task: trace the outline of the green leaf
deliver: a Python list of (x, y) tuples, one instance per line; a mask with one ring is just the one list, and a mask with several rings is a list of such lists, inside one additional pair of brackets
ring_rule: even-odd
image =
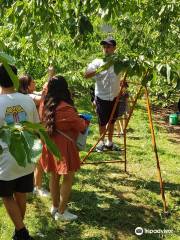
[(128, 66), (127, 62), (124, 62), (120, 60), (116, 60), (118, 61), (115, 61), (114, 66), (114, 71), (116, 74), (117, 75), (121, 72), (126, 72), (128, 68)]
[(153, 72), (149, 72), (143, 79), (141, 82), (142, 86), (146, 86), (148, 82), (152, 80), (153, 78)]
[(160, 12), (159, 10), (159, 16), (161, 16), (165, 10), (166, 9), (166, 5), (163, 5), (161, 8)]
[[(0, 40), (0, 49), (3, 50), (5, 49), (5, 45), (3, 41)], [(0, 53), (1, 55), (1, 51)]]
[(88, 17), (86, 16), (81, 16), (79, 23), (79, 30), (80, 34), (85, 34), (94, 32), (93, 31), (93, 26), (90, 21)]
[(25, 140), (24, 144), (26, 148), (26, 153), (28, 154), (27, 159), (29, 163), (34, 162), (32, 163), (36, 163), (38, 162), (42, 152), (42, 144), (40, 139), (35, 135), (30, 132), (26, 131), (23, 132), (24, 140)]
[[(23, 126), (26, 128), (31, 131), (35, 131), (35, 133), (39, 135), (41, 139), (46, 145), (49, 151), (54, 155), (55, 155), (56, 158), (60, 160), (61, 158), (60, 152), (57, 146), (56, 145), (50, 138), (46, 131), (46, 130), (42, 124), (38, 123), (35, 123), (25, 122), (24, 121)], [(37, 142), (36, 143), (37, 145)]]
[(157, 78), (157, 73), (154, 69), (153, 73), (153, 77), (152, 81), (155, 82)]
[(46, 130), (42, 124), (38, 123), (35, 123), (25, 122), (24, 121), (23, 126), (30, 131), (34, 131), (34, 133), (38, 134), (43, 142), (45, 143), (49, 151), (54, 155), (55, 155), (56, 158), (60, 160), (61, 158), (60, 152), (57, 146), (56, 145), (50, 138), (46, 131)]
[(41, 129), (45, 131), (45, 130), (44, 126), (40, 123), (35, 123), (27, 122), (27, 121), (20, 124), (26, 129), (33, 130), (37, 131), (35, 130), (40, 129)]
[(163, 64), (161, 68), (160, 73), (163, 77), (167, 78), (167, 72), (166, 65)]
[(12, 65), (14, 65), (16, 63), (15, 59), (11, 56), (3, 52), (0, 52), (0, 60), (5, 61), (9, 64)]
[(108, 1), (106, 0), (99, 0), (100, 5), (102, 9), (106, 8), (108, 4)]
[(113, 61), (110, 61), (106, 63), (100, 67), (96, 70), (96, 74), (97, 74), (108, 69), (110, 68), (108, 67), (110, 67), (114, 64)]
[[(39, 123), (22, 122), (24, 123), (15, 124), (4, 126), (0, 129), (0, 139), (6, 143), (7, 143), (10, 152), (15, 159), (19, 165), (25, 167), (27, 163), (36, 163), (39, 159), (41, 155), (42, 151), (42, 144), (41, 140), (46, 144), (48, 149), (56, 158), (60, 160), (61, 157), (60, 152), (58, 148), (55, 143), (51, 140), (46, 131), (44, 127)], [(40, 135), (41, 141), (39, 138)]]
[(39, 134), (41, 139), (46, 145), (49, 151), (59, 160), (61, 160), (61, 155), (59, 150), (55, 143), (52, 141), (47, 133), (47, 132), (42, 129), (38, 129), (37, 131)]
[(25, 152), (26, 152), (27, 162), (30, 163), (31, 163), (31, 154), (32, 150), (30, 142), (31, 138), (26, 135), (29, 134), (25, 131), (24, 130), (21, 134), (21, 139), (24, 146)]
[(31, 160), (32, 162), (37, 163), (39, 160), (41, 156), (42, 152), (42, 143), (40, 139), (35, 139), (33, 143), (32, 149), (32, 153)]
[(26, 156), (26, 152), (24, 146), (21, 135), (21, 132), (15, 131), (13, 133), (12, 131), (10, 143), (9, 150), (11, 154), (16, 160), (19, 165), (23, 167), (25, 167), (27, 162), (26, 160), (27, 158)]

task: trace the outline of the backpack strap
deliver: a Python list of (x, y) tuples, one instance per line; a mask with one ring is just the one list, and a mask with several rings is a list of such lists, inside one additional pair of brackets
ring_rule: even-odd
[(75, 143), (75, 141), (69, 136), (63, 132), (57, 129), (56, 128), (56, 132), (61, 135), (65, 137), (69, 140)]

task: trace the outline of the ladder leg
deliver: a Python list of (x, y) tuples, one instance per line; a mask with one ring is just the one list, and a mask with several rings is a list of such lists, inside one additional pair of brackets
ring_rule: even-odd
[(160, 165), (157, 149), (155, 137), (153, 123), (152, 119), (152, 115), (150, 105), (149, 95), (148, 92), (147, 87), (145, 87), (145, 91), (147, 106), (149, 122), (150, 126), (152, 141), (153, 149), (155, 153), (156, 162), (157, 168), (157, 172), (160, 185), (161, 194), (163, 205), (164, 213), (168, 212), (167, 211), (167, 206), (165, 196), (163, 181), (162, 179)]

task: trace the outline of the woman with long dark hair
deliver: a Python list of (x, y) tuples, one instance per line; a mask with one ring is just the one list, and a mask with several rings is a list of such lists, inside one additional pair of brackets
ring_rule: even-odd
[[(85, 130), (89, 123), (85, 119), (80, 118), (76, 110), (68, 88), (68, 85), (64, 77), (60, 76), (54, 76), (49, 80), (47, 88), (47, 93), (44, 100), (44, 104), (42, 112), (42, 118), (48, 133), (59, 148), (62, 157), (61, 161), (57, 161), (48, 150), (44, 144), (43, 148), (41, 162), (44, 170), (51, 173), (50, 185), (50, 189), (52, 197), (52, 203), (51, 214), (54, 216), (55, 220), (73, 220), (78, 217), (67, 210), (67, 205), (71, 191), (74, 175), (76, 171), (80, 168), (80, 164), (79, 153), (76, 146), (76, 140), (79, 133)], [(59, 184), (60, 178), (61, 174), (63, 178), (60, 188)]]

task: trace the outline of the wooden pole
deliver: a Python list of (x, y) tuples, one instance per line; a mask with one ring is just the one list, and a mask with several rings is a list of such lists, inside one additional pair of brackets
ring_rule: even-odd
[(161, 195), (163, 203), (164, 214), (165, 213), (167, 212), (167, 206), (165, 196), (163, 183), (161, 174), (160, 163), (159, 161), (157, 149), (155, 137), (153, 123), (152, 119), (152, 115), (151, 111), (150, 104), (149, 96), (147, 87), (145, 85), (145, 91), (146, 99), (148, 114), (149, 121), (151, 133), (153, 149), (155, 153), (156, 162), (157, 168), (157, 172), (160, 185)]
[(124, 167), (126, 173), (127, 171), (127, 138), (126, 133), (127, 135), (127, 130), (126, 130), (130, 119), (134, 110), (135, 106), (137, 102), (137, 100), (139, 97), (140, 93), (142, 89), (142, 86), (141, 86), (138, 91), (136, 95), (136, 97), (133, 103), (133, 105), (130, 110), (129, 115), (125, 122), (125, 126), (123, 132), (124, 130)]
[(125, 161), (123, 160), (108, 160), (110, 161), (106, 160), (108, 161), (104, 161), (92, 162), (86, 162), (86, 164), (91, 164), (95, 165), (105, 163), (115, 163), (119, 162), (123, 163)]
[(127, 158), (126, 145), (126, 128), (123, 129), (124, 135), (124, 169), (126, 173), (127, 171)]

